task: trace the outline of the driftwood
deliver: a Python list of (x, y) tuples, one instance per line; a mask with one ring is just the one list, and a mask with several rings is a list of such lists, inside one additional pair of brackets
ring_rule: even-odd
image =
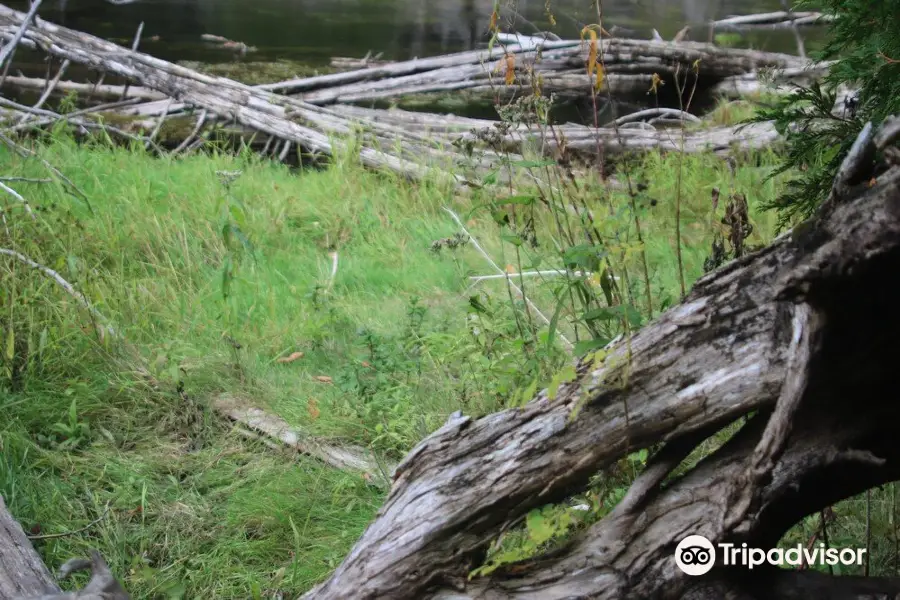
[[(726, 566), (721, 561), (704, 577), (689, 577), (676, 568), (672, 553), (686, 534), (701, 534), (712, 541), (772, 549), (791, 525), (841, 499), (900, 477), (900, 447), (895, 443), (898, 418), (892, 350), (900, 330), (896, 309), (900, 291), (892, 275), (900, 266), (900, 166), (879, 174), (876, 185), (847, 186), (870, 180), (874, 164), (859, 157), (894, 143), (900, 132), (895, 120), (865, 140), (840, 179), (846, 195), (813, 221), (779, 238), (770, 247), (746, 256), (700, 279), (683, 302), (607, 352), (578, 361), (575, 379), (563, 384), (553, 398), (545, 390), (523, 408), (506, 410), (477, 420), (457, 414), (410, 452), (395, 472), (392, 490), (377, 517), (332, 576), (304, 597), (311, 599), (615, 598), (768, 599), (893, 597), (900, 592), (900, 579), (833, 577), (815, 572)], [(533, 508), (562, 500), (586, 487), (592, 476), (633, 451), (661, 444), (613, 512), (557, 550), (471, 580), (466, 575), (481, 562), (492, 539)], [(680, 475), (671, 474), (699, 444), (736, 421), (741, 429), (697, 465)]]
[(811, 11), (777, 11), (773, 12), (730, 17), (714, 21), (710, 24), (716, 29), (740, 30), (745, 29), (789, 29), (795, 26), (824, 25), (833, 20), (833, 16)]
[[(132, 99), (141, 99), (149, 101), (165, 100), (166, 96), (156, 91), (146, 88), (129, 86), (126, 90), (126, 86), (103, 84), (98, 85), (87, 83), (62, 80), (55, 85), (55, 90), (63, 94), (73, 92), (83, 96), (101, 99), (117, 100), (125, 98)], [(6, 76), (5, 84), (18, 89), (32, 91), (43, 91), (47, 86), (46, 79), (17, 76)]]
[[(789, 55), (718, 47), (710, 44), (684, 42), (676, 43), (612, 38), (601, 40), (601, 56), (605, 69), (605, 83), (613, 94), (631, 94), (637, 91), (646, 92), (653, 73), (671, 82), (677, 73), (686, 74), (697, 64), (702, 85), (712, 84), (723, 78), (765, 68), (802, 68), (808, 62)], [(502, 89), (508, 65), (502, 55), (462, 53), (458, 64), (427, 69), (413, 69), (414, 62), (404, 70), (401, 63), (359, 72), (356, 80), (338, 83), (334, 74), (267, 87), (283, 91), (302, 92), (303, 99), (314, 104), (351, 103), (396, 97), (418, 93), (489, 87)], [(515, 85), (531, 89), (530, 72), (542, 78), (541, 89), (546, 94), (571, 92), (577, 88), (582, 96), (589, 94), (590, 84), (584, 70), (589, 50), (582, 42), (547, 42), (538, 50), (523, 50), (513, 47), (516, 78)]]
[(833, 62), (823, 62), (802, 67), (775, 70), (764, 73), (757, 71), (727, 77), (712, 86), (711, 91), (715, 94), (731, 98), (739, 98), (758, 95), (764, 93), (780, 95), (794, 91), (798, 85), (807, 86), (814, 82), (822, 79), (827, 73)]
[(129, 600), (129, 596), (118, 582), (99, 552), (93, 550), (91, 560), (71, 559), (60, 567), (58, 576), (61, 580), (78, 570), (91, 569), (92, 578), (85, 587), (75, 592), (62, 592), (19, 524), (8, 511), (4, 499), (0, 495), (0, 600)]
[(0, 600), (16, 600), (45, 594), (58, 593), (60, 589), (28, 539), (19, 523), (8, 512), (4, 500), (0, 496)]
[(335, 69), (342, 70), (352, 70), (375, 67), (393, 63), (396, 61), (381, 60), (382, 52), (372, 56), (371, 51), (361, 59), (349, 57), (332, 57), (330, 61), (330, 66)]
[(382, 480), (394, 469), (393, 465), (381, 465), (371, 453), (360, 447), (329, 445), (290, 425), (278, 416), (270, 414), (235, 397), (224, 395), (213, 401), (213, 408), (221, 414), (270, 439), (276, 440), (281, 444), (302, 453), (313, 457), (335, 468), (361, 472), (367, 480)]
[[(524, 125), (505, 126), (489, 120), (430, 114), (396, 109), (378, 110), (352, 106), (344, 106), (333, 109), (337, 114), (364, 122), (375, 122), (394, 125), (399, 128), (415, 128), (436, 139), (444, 138), (452, 140), (457, 144), (468, 141), (486, 144), (496, 149), (521, 154), (533, 152), (556, 158), (562, 145), (566, 150), (589, 156), (597, 155), (598, 146), (605, 155), (633, 151), (663, 150), (668, 151), (731, 153), (735, 150), (748, 150), (769, 147), (779, 141), (779, 136), (770, 122), (741, 126), (686, 129), (683, 142), (679, 128), (658, 129), (648, 125), (642, 128), (625, 126), (596, 128), (575, 124), (563, 124), (552, 128)], [(695, 121), (686, 119), (686, 124), (689, 128)]]

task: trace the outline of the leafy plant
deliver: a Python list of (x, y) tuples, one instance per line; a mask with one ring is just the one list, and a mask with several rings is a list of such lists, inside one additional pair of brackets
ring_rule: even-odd
[[(888, 116), (900, 112), (900, 19), (900, 0), (869, 1), (865, 0), (827, 0), (822, 5), (823, 12), (833, 18), (829, 26), (830, 40), (815, 59), (835, 61), (822, 84), (800, 87), (780, 100), (773, 108), (761, 110), (750, 122), (774, 120), (778, 131), (785, 136), (788, 151), (782, 165), (774, 174), (796, 170), (802, 173), (790, 182), (787, 193), (765, 206), (777, 211), (780, 217), (779, 226), (783, 227), (811, 215), (827, 195), (837, 170), (866, 121), (878, 123)], [(842, 87), (853, 90), (842, 106), (835, 107), (838, 91)]]
[[(77, 397), (72, 398), (65, 420), (55, 422), (49, 428), (51, 435), (47, 436), (38, 435), (38, 439), (43, 443), (51, 445), (59, 450), (73, 450), (82, 447), (90, 440), (91, 432), (89, 424), (79, 418), (77, 408)], [(74, 392), (73, 388), (69, 388), (66, 392)]]

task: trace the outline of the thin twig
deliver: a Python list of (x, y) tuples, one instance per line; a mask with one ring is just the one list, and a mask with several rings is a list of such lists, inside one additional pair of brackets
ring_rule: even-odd
[(268, 138), (261, 151), (261, 156), (265, 156), (274, 139), (276, 139), (271, 134)]
[(105, 79), (106, 71), (102, 71), (97, 81), (94, 85), (91, 92), (89, 94), (87, 100), (88, 102), (92, 100), (97, 90), (104, 80)]
[(292, 145), (291, 141), (285, 140), (284, 146), (278, 157), (279, 162), (283, 162), (287, 156), (288, 153)]
[(53, 539), (75, 535), (84, 532), (103, 520), (108, 515), (110, 508), (109, 502), (107, 503), (103, 513), (98, 517), (80, 529), (59, 533), (51, 534), (29, 535), (25, 536), (30, 540), (36, 540)]
[(788, 0), (781, 0), (781, 3), (788, 16), (796, 41), (799, 56), (804, 59), (807, 58), (804, 41), (797, 25), (795, 16)]
[[(0, 65), (4, 65), (8, 68), (5, 64), (8, 58), (11, 64), (12, 55), (25, 33), (36, 13), (40, 5), (42, 0), (34, 0), (28, 12), (24, 18), (22, 23), (11, 41), (0, 50)], [(4, 70), (4, 74), (0, 80), (0, 88), (5, 81), (6, 70)]]
[[(46, 101), (59, 82), (62, 75), (63, 75), (70, 64), (69, 59), (65, 59), (58, 70), (56, 75), (46, 88), (38, 100), (32, 107), (34, 109), (39, 109)], [(20, 118), (19, 123), (27, 121), (30, 117), (28, 114), (25, 114)]]
[(108, 324), (108, 320), (98, 311), (94, 307), (81, 292), (76, 289), (56, 271), (47, 267), (16, 251), (4, 248), (0, 248), (0, 255), (6, 255), (16, 259), (29, 266), (40, 271), (52, 279), (69, 294), (86, 310), (99, 321), (105, 324), (106, 331), (113, 337), (117, 337), (118, 333), (112, 326)]
[(174, 100), (170, 98), (168, 103), (167, 103), (150, 135), (147, 139), (144, 144), (145, 148), (149, 149), (150, 145), (152, 144), (154, 139), (159, 132), (168, 113), (170, 107)]
[(52, 183), (54, 179), (46, 178), (33, 178), (13, 176), (8, 176), (4, 177), (0, 177), (0, 181), (9, 182), (39, 183)]
[(505, 273), (492, 275), (470, 276), (469, 279), (476, 282), (485, 280), (504, 279), (508, 277), (532, 277), (537, 276), (542, 277), (565, 276), (570, 276), (581, 277), (587, 275), (587, 273), (576, 271), (569, 272), (562, 270), (539, 270), (535, 271), (527, 271), (515, 273)]
[(74, 113), (69, 115), (63, 115), (44, 109), (26, 106), (4, 98), (0, 97), (0, 105), (4, 105), (25, 113), (44, 117), (36, 121), (21, 122), (8, 128), (7, 131), (14, 132), (26, 129), (35, 128), (61, 121), (69, 122), (81, 128), (84, 134), (89, 129), (98, 129), (114, 133), (137, 142), (142, 142), (146, 139), (109, 125), (87, 121), (76, 117)]
[(170, 154), (174, 156), (186, 149), (201, 130), (205, 122), (207, 115), (207, 110), (203, 109), (194, 128), (191, 132)]
[(34, 213), (26, 199), (13, 189), (2, 182), (0, 182), (0, 189), (2, 189), (14, 197), (22, 203), (27, 213), (32, 219), (32, 220), (36, 220), (36, 217)]
[[(453, 219), (468, 238), (472, 245), (498, 273), (505, 274), (508, 284), (548, 326), (551, 322), (511, 279), (510, 275), (506, 273), (498, 266), (466, 228), (456, 213), (447, 207), (442, 207)], [(558, 335), (570, 350), (574, 345), (562, 332), (557, 331)]]
[[(131, 50), (132, 54), (136, 52), (138, 48), (144, 26), (143, 20), (139, 25), (132, 43)], [(129, 87), (129, 83), (130, 82), (126, 81), (121, 95), (120, 100), (124, 100), (127, 95)]]
[(76, 185), (58, 169), (34, 151), (24, 147), (2, 133), (0, 133), (0, 140), (6, 144), (22, 157), (30, 157), (37, 158), (49, 170), (68, 186), (83, 200), (87, 203), (90, 210), (90, 204), (88, 196)]

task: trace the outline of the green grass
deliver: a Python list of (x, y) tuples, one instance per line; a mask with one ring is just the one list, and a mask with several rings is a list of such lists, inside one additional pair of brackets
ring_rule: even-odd
[[(523, 348), (502, 281), (479, 284), (490, 313), (472, 318), (468, 275), (491, 272), (472, 245), (433, 253), (431, 243), (458, 232), (442, 205), (464, 215), (483, 199), (458, 200), (438, 185), (412, 185), (387, 176), (372, 174), (346, 158), (325, 170), (298, 171), (248, 158), (217, 155), (155, 160), (140, 150), (82, 146), (57, 138), (39, 150), (41, 155), (73, 179), (91, 200), (88, 206), (54, 185), (15, 184), (36, 209), (37, 222), (11, 203), (0, 247), (11, 247), (54, 269), (86, 293), (96, 308), (120, 329), (128, 343), (98, 338), (76, 302), (41, 274), (0, 256), (0, 331), (7, 342), (0, 367), (0, 408), (6, 416), (0, 428), (0, 492), (26, 529), (49, 534), (77, 530), (109, 510), (100, 521), (80, 533), (35, 542), (50, 567), (97, 547), (134, 597), (267, 597), (276, 589), (295, 596), (324, 578), (340, 561), (378, 509), (385, 493), (356, 474), (338, 471), (308, 458), (284, 454), (238, 435), (207, 407), (216, 396), (228, 391), (324, 438), (365, 446), (395, 460), (458, 409), (477, 416), (506, 406), (514, 391), (536, 377), (543, 383), (564, 358), (558, 350), (535, 357)], [(776, 157), (762, 153), (740, 168), (734, 181), (721, 160), (711, 156), (685, 158), (682, 176), (684, 260), (689, 282), (701, 275), (717, 217), (709, 197), (713, 187), (747, 193), (751, 207), (779, 192), (779, 181), (763, 182)], [(678, 300), (673, 220), (677, 158), (650, 154), (633, 174), (648, 185), (639, 200), (655, 306)], [(640, 290), (631, 220), (621, 194), (593, 206), (604, 234), (629, 248), (623, 258)], [(487, 210), (475, 210), (466, 225), (502, 266), (518, 262)], [(5, 175), (46, 176), (42, 166), (1, 150), (0, 171)], [(539, 217), (541, 244), (522, 260), (557, 261), (547, 214)], [(771, 239), (774, 217), (752, 210), (755, 244)], [(528, 291), (548, 314), (552, 314), (552, 280)], [(227, 190), (215, 172), (239, 169), (244, 171)], [(338, 252), (338, 274), (330, 285), (331, 250)], [(305, 356), (286, 365), (276, 360), (298, 350)]]

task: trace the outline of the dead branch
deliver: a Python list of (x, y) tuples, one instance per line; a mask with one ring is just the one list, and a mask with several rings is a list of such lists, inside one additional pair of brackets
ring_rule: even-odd
[[(671, 553), (688, 532), (719, 541), (770, 549), (798, 519), (871, 487), (900, 478), (900, 453), (893, 430), (900, 412), (894, 398), (894, 368), (889, 358), (900, 328), (894, 313), (900, 290), (887, 276), (900, 266), (900, 168), (891, 168), (872, 187), (853, 190), (819, 220), (700, 279), (683, 302), (607, 352), (578, 361), (574, 380), (563, 384), (552, 399), (546, 390), (525, 406), (476, 419), (458, 415), (415, 447), (396, 469), (391, 491), (377, 518), (329, 580), (309, 592), (305, 598), (479, 598), (749, 598), (852, 597), (900, 591), (898, 580), (842, 578), (825, 581), (804, 571), (753, 570), (718, 566), (704, 578), (690, 578), (675, 568)], [(584, 489), (595, 474), (625, 455), (657, 443), (664, 445), (623, 505), (558, 551), (495, 570), (490, 576), (467, 580), (497, 533), (533, 508), (556, 502)], [(757, 413), (737, 433), (688, 472), (659, 485), (689, 448), (751, 412)], [(840, 592), (824, 594), (827, 584)]]

